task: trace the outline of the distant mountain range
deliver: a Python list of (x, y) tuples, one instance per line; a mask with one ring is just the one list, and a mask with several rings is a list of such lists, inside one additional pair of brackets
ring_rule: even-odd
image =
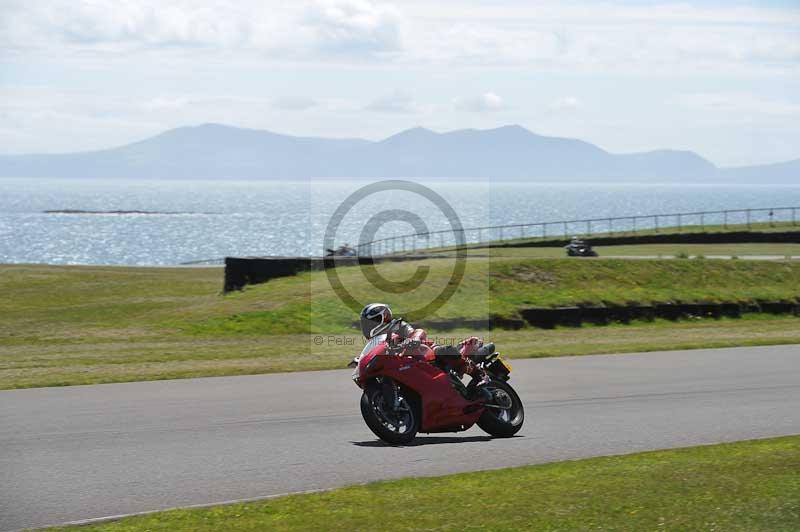
[(0, 177), (172, 178), (239, 179), (376, 178), (411, 178), (496, 179), (522, 181), (623, 182), (678, 182), (800, 184), (800, 159), (776, 164), (735, 168), (719, 168), (692, 151), (661, 150), (628, 154), (614, 154), (581, 140), (542, 136), (515, 125), (485, 130), (466, 129), (440, 133), (422, 128), (409, 129), (380, 141), (299, 137), (215, 124), (176, 128), (144, 140), (116, 148), (81, 153), (12, 155), (0, 156)]

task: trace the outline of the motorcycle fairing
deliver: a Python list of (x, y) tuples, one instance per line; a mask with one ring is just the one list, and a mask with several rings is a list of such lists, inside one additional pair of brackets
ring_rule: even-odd
[(484, 410), (479, 402), (469, 401), (453, 388), (447, 373), (426, 361), (435, 358), (431, 349), (424, 345), (420, 347), (421, 352), (419, 356), (394, 355), (385, 355), (386, 344), (382, 343), (365, 355), (360, 357), (358, 370), (359, 374), (357, 382), (362, 385), (371, 378), (380, 375), (388, 377), (416, 392), (420, 397), (422, 413), (420, 431), (428, 433), (435, 432), (446, 432), (466, 430), (476, 422)]

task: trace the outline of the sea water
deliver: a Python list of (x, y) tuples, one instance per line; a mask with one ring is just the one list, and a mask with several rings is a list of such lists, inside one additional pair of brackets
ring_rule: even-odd
[[(40, 179), (0, 178), (0, 263), (169, 265), (228, 256), (319, 255), (324, 252), (324, 237), (333, 215), (347, 197), (368, 183), (364, 181), (305, 182), (239, 181)], [(417, 180), (436, 195), (384, 188), (357, 202), (340, 217), (338, 228), (330, 242), (357, 244), (365, 225), (374, 216), (378, 238), (414, 232), (408, 221), (398, 220), (397, 211), (414, 214), (428, 230), (451, 229), (453, 222), (470, 227), (718, 210), (800, 206), (800, 186), (729, 185), (666, 185), (523, 183), (488, 183)], [(131, 214), (45, 213), (53, 210), (112, 211), (145, 211)], [(566, 227), (551, 226), (551, 232), (584, 233), (586, 224), (571, 224)], [(499, 237), (499, 230), (485, 230), (481, 238)], [(506, 238), (517, 236), (520, 228), (505, 231)], [(640, 229), (653, 222), (639, 220)], [(451, 206), (457, 220), (446, 214)], [(673, 225), (675, 220), (662, 220), (663, 224)]]

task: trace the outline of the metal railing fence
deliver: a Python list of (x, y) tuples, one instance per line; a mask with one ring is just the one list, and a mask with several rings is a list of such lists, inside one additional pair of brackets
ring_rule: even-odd
[(565, 238), (575, 235), (586, 237), (649, 233), (657, 233), (666, 230), (681, 232), (692, 230), (702, 232), (713, 226), (726, 230), (735, 225), (752, 229), (754, 225), (763, 224), (775, 225), (780, 224), (796, 226), (799, 222), (797, 217), (800, 207), (774, 207), (691, 212), (594, 218), (586, 219), (499, 225), (465, 228), (456, 231), (450, 229), (391, 236), (356, 245), (358, 254), (367, 256), (400, 253), (412, 253), (423, 249), (444, 248), (458, 245), (459, 241), (469, 244), (477, 244), (515, 240), (541, 240)]

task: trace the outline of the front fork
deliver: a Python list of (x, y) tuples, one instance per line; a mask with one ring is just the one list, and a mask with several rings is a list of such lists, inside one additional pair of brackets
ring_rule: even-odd
[(400, 403), (400, 398), (398, 386), (393, 379), (386, 377), (381, 377), (379, 379), (384, 400), (384, 404), (388, 406), (393, 410), (398, 410)]

